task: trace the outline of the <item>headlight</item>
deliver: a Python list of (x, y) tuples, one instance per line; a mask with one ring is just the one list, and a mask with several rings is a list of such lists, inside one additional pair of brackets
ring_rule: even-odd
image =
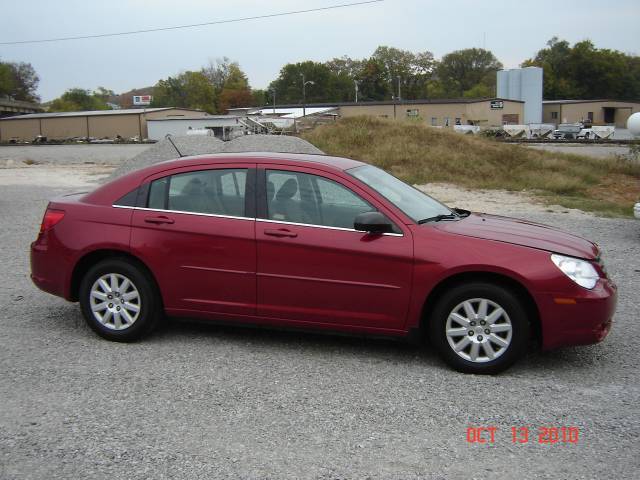
[(572, 257), (568, 257), (556, 254), (552, 254), (551, 259), (558, 268), (573, 281), (584, 288), (591, 289), (595, 286), (599, 277), (598, 273), (590, 262)]

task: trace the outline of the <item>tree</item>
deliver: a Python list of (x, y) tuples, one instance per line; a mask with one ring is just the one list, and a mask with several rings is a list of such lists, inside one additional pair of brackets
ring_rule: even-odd
[(19, 100), (31, 102), (38, 102), (39, 98), (36, 93), (37, 87), (39, 83), (39, 77), (30, 63), (18, 62), (0, 62), (0, 96), (7, 96)]
[(169, 77), (165, 80), (160, 80), (155, 86), (153, 92), (154, 96), (152, 106), (157, 107), (166, 107), (171, 106), (176, 107), (200, 109), (204, 110), (210, 113), (215, 113), (216, 109), (216, 92), (214, 87), (203, 72), (186, 71), (174, 77)]
[(383, 100), (391, 96), (391, 86), (384, 76), (385, 69), (382, 63), (374, 59), (368, 59), (365, 63), (358, 79), (359, 85), (359, 93), (362, 100)]
[(575, 43), (573, 47), (566, 41), (554, 37), (547, 42), (547, 48), (541, 49), (533, 59), (524, 60), (522, 67), (536, 66), (544, 68), (544, 99), (586, 99), (609, 98), (634, 100), (640, 98), (640, 57), (608, 49), (597, 49), (591, 41), (587, 40)]
[(63, 93), (60, 97), (53, 100), (50, 105), (49, 110), (53, 112), (82, 111), (103, 110), (109, 109), (104, 100), (90, 91), (79, 88), (72, 88)]
[(416, 53), (407, 50), (403, 50), (392, 47), (383, 46), (379, 46), (374, 52), (371, 58), (381, 64), (383, 69), (383, 78), (391, 86), (391, 90), (397, 95), (397, 83), (399, 78), (401, 85), (401, 97), (407, 99), (415, 99), (424, 97), (426, 90), (426, 86), (432, 75), (436, 64), (432, 53), (428, 51)]
[(306, 103), (349, 101), (354, 97), (354, 85), (348, 76), (335, 74), (326, 64), (310, 61), (292, 64), (286, 64), (280, 71), (278, 78), (271, 83), (268, 88), (269, 91), (276, 91), (277, 103), (282, 104), (291, 103), (300, 105), (303, 101), (303, 90), (302, 79), (304, 74), (305, 81), (314, 82), (305, 86)]
[(436, 68), (437, 77), (442, 89), (448, 97), (462, 97), (465, 93), (480, 84), (485, 86), (491, 92), (489, 96), (494, 95), (496, 80), (496, 74), (498, 70), (502, 69), (502, 65), (490, 51), (476, 48), (453, 51), (443, 57)]

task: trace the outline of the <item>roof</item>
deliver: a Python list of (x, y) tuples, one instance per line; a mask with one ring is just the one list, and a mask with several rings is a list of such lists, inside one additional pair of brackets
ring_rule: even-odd
[(161, 118), (147, 119), (147, 122), (151, 122), (178, 121), (203, 121), (219, 119), (234, 119), (245, 118), (244, 116), (230, 115), (207, 115), (205, 116), (192, 117), (182, 116), (172, 116)]
[[(386, 105), (405, 105), (428, 104), (467, 104), (484, 102), (498, 100), (519, 103), (524, 103), (524, 101), (507, 99), (495, 97), (493, 98), (465, 98), (443, 99), (426, 99), (404, 100), (363, 101), (359, 102), (344, 102), (312, 103), (306, 104), (306, 108), (322, 108), (348, 106)], [(292, 108), (302, 108), (302, 104), (290, 104), (286, 105), (277, 105), (275, 109)], [(273, 108), (268, 105), (258, 108), (267, 111)]]
[(0, 97), (0, 106), (20, 108), (36, 110), (43, 110), (42, 106), (36, 103), (28, 102), (27, 101), (15, 100), (11, 98), (5, 97)]
[[(339, 107), (304, 107), (299, 106), (295, 107), (275, 107), (275, 115), (279, 118), (291, 119), (303, 117), (303, 112), (306, 116), (330, 114), (335, 111)], [(274, 107), (266, 107), (261, 109), (251, 110), (248, 112), (266, 116), (272, 114), (273, 116)]]
[(543, 100), (543, 104), (553, 105), (554, 104), (568, 104), (591, 103), (640, 103), (640, 100), (626, 100), (604, 99), (565, 99), (563, 100)]
[(339, 170), (345, 170), (363, 165), (366, 163), (351, 159), (320, 154), (309, 154), (266, 152), (241, 152), (237, 153), (230, 153), (208, 154), (186, 157), (167, 161), (156, 164), (167, 166), (169, 162), (176, 162), (176, 166), (182, 166), (183, 162), (188, 165), (195, 164), (200, 164), (204, 160), (209, 160), (213, 163), (231, 160), (238, 163), (255, 163), (259, 158), (261, 163), (273, 163), (278, 164), (284, 161), (299, 162), (309, 162), (326, 166)]
[(107, 110), (86, 111), (68, 112), (56, 112), (44, 113), (28, 114), (5, 118), (1, 120), (12, 120), (33, 119), (46, 118), (69, 117), (99, 116), (112, 115), (142, 114), (145, 113), (170, 110), (174, 109), (194, 111), (202, 111), (200, 110), (178, 107), (157, 107), (153, 108), (146, 108)]

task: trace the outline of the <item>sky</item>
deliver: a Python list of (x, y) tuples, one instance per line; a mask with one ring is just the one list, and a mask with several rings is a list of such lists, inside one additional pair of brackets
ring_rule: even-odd
[[(40, 76), (39, 95), (47, 102), (73, 87), (92, 89), (102, 86), (121, 93), (133, 88), (153, 85), (159, 80), (186, 70), (197, 70), (216, 58), (225, 56), (239, 62), (253, 88), (264, 88), (276, 77), (282, 65), (306, 60), (323, 61), (346, 55), (356, 59), (370, 56), (379, 44), (414, 51), (430, 51), (438, 58), (454, 50), (483, 46), (493, 52), (506, 68), (515, 68), (524, 60), (533, 56), (553, 35), (574, 42), (590, 38), (598, 48), (614, 49), (640, 55), (640, 3), (636, 0), (538, 0), (527, 2), (512, 0), (386, 0), (382, 2), (320, 12), (154, 33), (38, 44), (0, 45), (0, 60), (30, 62)], [(351, 3), (359, 0), (238, 0), (234, 1), (198, 0), (120, 0), (100, 1), (74, 0), (0, 0), (0, 42), (107, 33), (215, 21)]]

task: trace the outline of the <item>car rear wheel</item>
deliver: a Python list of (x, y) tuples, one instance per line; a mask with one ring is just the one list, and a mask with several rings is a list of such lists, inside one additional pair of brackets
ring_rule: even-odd
[(517, 296), (510, 290), (500, 286), (488, 283), (475, 283), (457, 286), (446, 292), (435, 307), (430, 324), (430, 338), (432, 343), (447, 363), (457, 370), (465, 373), (488, 374), (499, 373), (513, 364), (525, 351), (529, 334), (529, 322), (526, 312)]
[(109, 340), (125, 342), (135, 341), (151, 332), (157, 324), (160, 316), (160, 303), (154, 282), (144, 270), (126, 259), (116, 258), (102, 261), (91, 268), (85, 275), (80, 286), (80, 300), (82, 312), (88, 325), (99, 335)]

